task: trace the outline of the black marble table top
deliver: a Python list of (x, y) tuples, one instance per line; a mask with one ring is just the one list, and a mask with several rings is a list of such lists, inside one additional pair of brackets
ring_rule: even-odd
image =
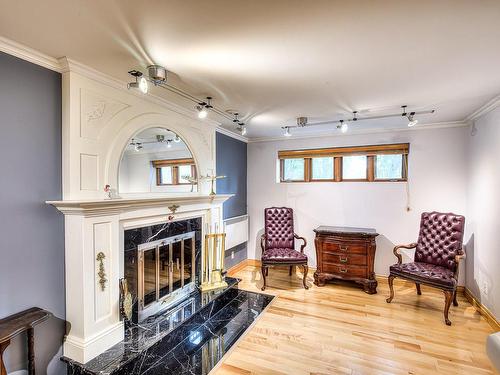
[(174, 308), (127, 329), (125, 339), (84, 365), (66, 358), (62, 358), (68, 365), (68, 374), (74, 375), (87, 374), (111, 374), (115, 375), (128, 374), (207, 374), (274, 298), (271, 296), (239, 290), (237, 286), (238, 280), (226, 277), (229, 286), (223, 290), (207, 292), (196, 292)]
[(320, 226), (313, 231), (317, 233), (328, 234), (354, 235), (370, 236), (374, 236), (372, 237), (378, 236), (376, 229), (372, 228), (360, 228), (354, 227), (332, 226)]

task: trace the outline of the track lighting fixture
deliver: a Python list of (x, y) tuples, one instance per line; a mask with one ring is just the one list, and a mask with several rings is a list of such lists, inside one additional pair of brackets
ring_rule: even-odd
[(139, 152), (143, 147), (141, 143), (136, 143), (134, 146), (134, 150), (137, 152)]
[(179, 143), (181, 140), (179, 136), (177, 135), (176, 135), (173, 141), (176, 143)]
[(418, 122), (418, 120), (414, 119), (415, 112), (410, 112), (409, 115), (406, 111), (407, 105), (402, 105), (404, 106), (401, 106), (403, 113), (400, 115), (407, 118), (409, 122), (408, 123), (408, 127), (412, 127), (416, 125)]
[(206, 118), (208, 114), (208, 110), (213, 108), (212, 104), (211, 103), (212, 97), (206, 97), (206, 102), (201, 102), (195, 107), (198, 112), (198, 118), (202, 119)]
[(287, 137), (290, 137), (292, 135), (290, 131), (290, 127), (288, 126), (284, 126), (286, 127), (282, 127), (282, 128), (284, 131), (283, 135)]
[(338, 129), (339, 127), (342, 133), (346, 133), (348, 129), (348, 124), (344, 120), (340, 120), (340, 126), (339, 124)]
[(142, 72), (136, 71), (137, 70), (133, 70), (128, 72), (130, 74), (135, 77), (135, 82), (128, 83), (127, 88), (130, 89), (132, 88), (139, 89), (143, 94), (147, 94), (148, 90), (148, 85), (147, 81), (143, 76)]

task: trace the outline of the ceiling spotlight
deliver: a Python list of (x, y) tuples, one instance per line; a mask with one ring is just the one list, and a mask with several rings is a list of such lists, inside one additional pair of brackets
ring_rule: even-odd
[(177, 134), (174, 139), (175, 144), (176, 143), (179, 143), (181, 140), (179, 136)]
[(138, 89), (143, 93), (146, 94), (148, 91), (148, 84), (146, 79), (144, 78), (142, 73), (138, 71), (134, 70), (127, 72), (130, 74), (135, 77), (135, 82), (128, 83), (127, 88), (129, 89), (133, 88)]
[(135, 143), (134, 148), (135, 151), (138, 152), (143, 148), (142, 144), (140, 143)]
[(203, 103), (200, 103), (200, 105), (196, 106), (196, 110), (198, 111), (198, 117), (199, 119), (203, 119), (207, 117), (208, 113), (208, 112), (203, 105)]
[[(401, 105), (402, 111), (402, 112), (401, 116), (405, 117), (408, 119), (409, 123), (408, 122), (408, 127), (412, 127), (416, 125), (418, 122), (418, 120), (414, 119), (415, 112), (412, 112), (408, 114), (406, 111), (407, 105), (403, 105), (402, 107)], [(435, 111), (433, 110), (429, 113), (433, 113)]]
[(167, 148), (171, 148), (172, 146), (172, 140), (168, 140), (166, 141), (167, 145)]
[(160, 134), (158, 135), (156, 135), (157, 142), (161, 143), (165, 141), (165, 136)]
[(290, 131), (290, 128), (287, 126), (281, 128), (285, 131), (284, 132), (283, 135), (287, 137), (290, 137), (292, 135)]
[(415, 112), (411, 112), (407, 117), (409, 122), (408, 125), (408, 127), (412, 127), (418, 124), (418, 120), (416, 119), (414, 119)]
[(339, 127), (342, 133), (346, 133), (348, 129), (348, 125), (344, 120), (340, 120), (340, 125)]
[(245, 124), (243, 122), (239, 122), (238, 124), (238, 128), (237, 128), (238, 130), (243, 136), (246, 135), (247, 131)]
[(297, 125), (298, 127), (302, 127), (306, 126), (308, 122), (308, 118), (306, 117), (299, 117), (296, 119)]

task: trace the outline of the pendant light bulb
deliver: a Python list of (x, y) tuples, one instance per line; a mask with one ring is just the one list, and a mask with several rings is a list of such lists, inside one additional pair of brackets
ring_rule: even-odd
[(175, 144), (176, 143), (179, 143), (181, 140), (179, 136), (177, 134), (174, 139)]
[(292, 135), (290, 131), (290, 129), (291, 128), (287, 127), (282, 128), (284, 129), (284, 136), (289, 137)]

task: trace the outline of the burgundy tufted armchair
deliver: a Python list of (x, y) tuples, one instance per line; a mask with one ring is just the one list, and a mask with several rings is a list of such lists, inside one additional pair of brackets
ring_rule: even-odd
[[(448, 314), (452, 300), (454, 305), (458, 306), (456, 295), (459, 261), (466, 256), (462, 248), (465, 220), (463, 216), (447, 213), (430, 212), (422, 214), (418, 242), (407, 245), (396, 246), (393, 251), (399, 262), (390, 267), (390, 275), (388, 279), (390, 290), (390, 297), (386, 299), (389, 304), (394, 297), (393, 280), (397, 277), (415, 282), (418, 295), (421, 295), (420, 283), (444, 290), (445, 298), (444, 317), (447, 325), (451, 325)], [(402, 255), (397, 251), (401, 248), (408, 249), (415, 248), (414, 262), (408, 263), (402, 263)]]
[[(308, 270), (307, 257), (303, 252), (306, 245), (306, 240), (294, 233), (293, 212), (292, 208), (280, 207), (265, 208), (265, 232), (261, 238), (262, 258), (261, 256), (263, 283), (262, 290), (266, 289), (266, 276), (268, 276), (268, 266), (273, 265), (290, 266), (289, 275), (291, 275), (293, 266), (301, 265), (303, 268), (303, 284), (305, 289), (308, 289), (306, 281)], [(295, 251), (295, 239), (301, 239), (303, 242), (299, 251)]]

